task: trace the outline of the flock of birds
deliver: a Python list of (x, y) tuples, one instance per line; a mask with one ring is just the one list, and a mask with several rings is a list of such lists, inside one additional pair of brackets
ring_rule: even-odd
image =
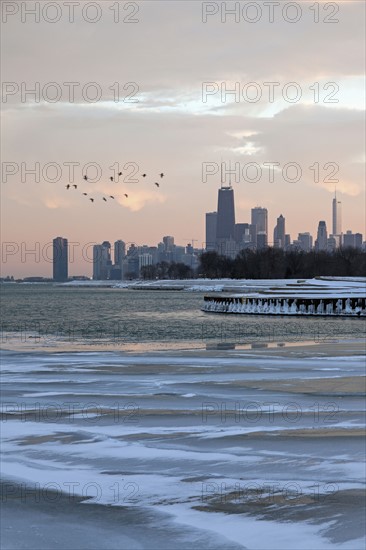
[[(76, 184), (68, 184), (65, 186), (67, 191), (73, 188), (76, 190), (78, 189), (78, 185)], [(105, 196), (102, 197), (102, 200), (106, 202), (110, 199), (115, 200), (116, 197), (113, 195), (108, 195), (107, 197)], [(96, 202), (94, 197), (89, 197), (89, 193), (83, 192), (82, 195), (89, 198), (88, 199), (92, 203)], [(84, 174), (83, 179), (88, 182), (88, 176)], [(166, 175), (163, 172), (159, 174), (160, 178), (162, 178)], [(159, 188), (160, 184), (159, 183), (155, 181), (154, 185)], [(128, 199), (128, 194), (124, 192), (123, 196), (127, 199)], [(115, 181), (113, 176), (110, 176), (110, 181), (113, 182)], [(142, 176), (144, 178), (148, 177), (146, 173), (145, 172)], [(122, 176), (122, 172), (118, 172), (118, 176)]]

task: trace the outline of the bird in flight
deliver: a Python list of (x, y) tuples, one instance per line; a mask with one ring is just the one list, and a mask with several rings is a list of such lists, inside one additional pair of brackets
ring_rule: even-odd
[(113, 176), (111, 176), (110, 179), (112, 182), (114, 180)]
[(92, 202), (94, 202), (94, 198), (92, 198), (88, 199)]
[(113, 196), (112, 196), (108, 196), (112, 199), (116, 198)]
[(155, 182), (155, 185), (158, 187), (160, 187), (159, 183)]
[(148, 174), (141, 174), (143, 175), (141, 176), (145, 178), (147, 175)]
[(70, 184), (68, 184), (65, 186), (67, 190), (70, 188)]
[(83, 179), (86, 181), (88, 180), (87, 174), (86, 176), (85, 174)]
[(119, 172), (118, 175), (121, 176), (122, 176), (122, 172)]
[(83, 193), (84, 196), (87, 196), (87, 193)]
[(164, 173), (160, 173), (160, 177), (163, 178), (164, 177)]
[(107, 201), (107, 200), (104, 196), (103, 199), (106, 203)]
[(125, 197), (128, 198), (128, 194), (124, 194)]
[(76, 189), (77, 189), (77, 185), (75, 184), (72, 186)]

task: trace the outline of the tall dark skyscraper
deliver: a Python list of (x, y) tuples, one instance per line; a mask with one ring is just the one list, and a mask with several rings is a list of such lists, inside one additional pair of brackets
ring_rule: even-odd
[(111, 267), (112, 267), (111, 256), (111, 246), (109, 241), (105, 241), (100, 245), (93, 245), (93, 280), (105, 280), (109, 279)]
[(68, 277), (68, 240), (61, 237), (58, 237), (53, 240), (53, 277), (54, 281), (60, 282), (67, 281)]
[(117, 240), (114, 244), (114, 263), (120, 267), (122, 266), (122, 263), (126, 255), (126, 246), (125, 242), (121, 240)]
[(221, 187), (218, 192), (217, 226), (216, 231), (216, 237), (217, 243), (221, 243), (226, 240), (235, 240), (235, 219), (234, 196), (234, 192), (231, 186), (228, 187)]
[(274, 229), (274, 239), (273, 243), (274, 247), (281, 248), (285, 248), (286, 243), (285, 242), (285, 219), (282, 214), (277, 218), (277, 223)]
[(319, 221), (317, 234), (317, 238), (315, 242), (315, 249), (318, 250), (326, 250), (327, 248), (327, 241), (328, 237), (326, 223), (325, 221)]

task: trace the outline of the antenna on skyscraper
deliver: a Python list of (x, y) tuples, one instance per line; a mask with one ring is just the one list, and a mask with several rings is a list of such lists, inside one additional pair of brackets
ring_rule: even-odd
[(221, 185), (221, 189), (223, 186), (223, 171), (222, 169), (223, 161), (221, 156), (220, 171), (220, 175)]

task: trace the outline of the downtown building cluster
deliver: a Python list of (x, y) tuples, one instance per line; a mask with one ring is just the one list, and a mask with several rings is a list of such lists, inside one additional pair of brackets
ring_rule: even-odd
[(112, 259), (112, 248), (109, 241), (105, 241), (101, 244), (94, 245), (93, 250), (93, 280), (123, 280), (136, 279), (141, 276), (142, 269), (148, 266), (153, 266), (165, 262), (169, 264), (174, 263), (183, 264), (194, 270), (198, 267), (200, 251), (193, 248), (192, 243), (185, 246), (175, 245), (173, 236), (164, 236), (162, 241), (156, 246), (147, 246), (149, 245), (138, 246), (133, 243), (127, 247), (126, 243), (122, 240), (117, 240), (114, 244), (113, 262)]
[[(156, 246), (138, 246), (134, 243), (127, 244), (122, 240), (115, 241), (113, 248), (109, 240), (93, 246), (93, 256), (92, 260), (94, 280), (125, 280), (136, 279), (140, 277), (143, 269), (149, 266), (155, 266), (159, 264), (183, 264), (193, 271), (199, 266), (199, 256), (204, 250), (195, 248), (190, 243), (186, 246), (175, 245), (173, 236), (164, 236), (162, 241)], [(63, 282), (68, 280), (68, 242), (66, 238), (58, 237), (53, 240), (53, 281)], [(84, 279), (88, 277), (72, 277), (76, 279)]]
[[(332, 232), (329, 234), (325, 220), (319, 221), (315, 242), (309, 232), (298, 233), (297, 239), (291, 241), (290, 235), (286, 231), (286, 221), (282, 213), (278, 218), (272, 233), (269, 237), (268, 209), (260, 206), (252, 207), (250, 223), (236, 223), (235, 213), (234, 190), (230, 185), (221, 187), (218, 191), (218, 211), (206, 213), (206, 239), (203, 248), (194, 248), (194, 241), (186, 246), (175, 245), (174, 236), (164, 236), (161, 242), (155, 246), (127, 244), (122, 240), (115, 241), (114, 246), (108, 241), (93, 245), (93, 280), (127, 280), (140, 278), (145, 267), (164, 264), (182, 264), (190, 268), (193, 274), (198, 267), (201, 253), (214, 251), (223, 256), (235, 259), (239, 252), (244, 249), (262, 250), (270, 246), (288, 251), (292, 250), (308, 252), (312, 250), (333, 252), (342, 246), (366, 250), (366, 244), (362, 238), (362, 234), (349, 231), (342, 233), (341, 203), (335, 195), (332, 202)], [(53, 280), (59, 282), (68, 281), (68, 240), (62, 237), (58, 237), (53, 240)]]
[(296, 240), (291, 241), (290, 234), (286, 233), (286, 222), (282, 214), (278, 217), (273, 232), (273, 238), (269, 235), (268, 224), (268, 209), (260, 206), (252, 207), (250, 223), (236, 223), (235, 214), (234, 189), (230, 186), (221, 186), (218, 192), (218, 204), (217, 211), (206, 213), (206, 251), (215, 251), (219, 254), (234, 259), (241, 250), (246, 249), (260, 250), (270, 246), (287, 250), (295, 250), (307, 252), (315, 250), (332, 252), (340, 247), (366, 248), (362, 240), (362, 234), (348, 230), (342, 234), (341, 203), (335, 195), (332, 202), (332, 231), (329, 235), (325, 220), (319, 221), (315, 242), (313, 242), (313, 236), (308, 232), (299, 233)]

